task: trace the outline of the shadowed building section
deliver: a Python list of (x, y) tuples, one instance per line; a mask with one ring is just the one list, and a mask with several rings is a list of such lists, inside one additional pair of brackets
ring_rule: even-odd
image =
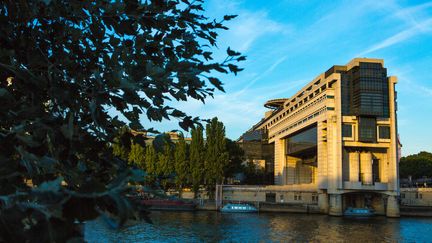
[[(355, 58), (346, 65), (333, 67), (321, 74), (290, 98), (274, 99), (266, 102), (265, 107), (272, 109), (266, 113), (264, 118), (241, 137), (239, 141), (243, 141), (251, 134), (257, 133), (266, 135), (254, 141), (271, 145), (273, 156), (274, 183), (297, 192), (305, 187), (315, 189), (318, 196), (318, 205), (321, 211), (333, 215), (342, 215), (347, 207), (372, 207), (377, 213), (393, 217), (399, 217), (398, 147), (395, 85), (397, 81), (396, 77), (389, 77), (382, 59)], [(244, 147), (246, 153), (252, 148)]]

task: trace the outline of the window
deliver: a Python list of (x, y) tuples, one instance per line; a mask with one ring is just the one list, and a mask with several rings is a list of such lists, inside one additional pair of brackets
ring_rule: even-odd
[(312, 200), (313, 202), (317, 202), (318, 200), (318, 196), (314, 194), (312, 196)]
[(382, 139), (390, 139), (390, 126), (379, 126), (379, 138)]
[(405, 194), (403, 193), (401, 193), (401, 198), (404, 199), (405, 198)]
[(375, 143), (376, 141), (376, 119), (373, 117), (360, 117), (359, 122), (359, 141), (364, 142), (370, 142)]
[(342, 127), (342, 135), (343, 137), (347, 137), (351, 138), (353, 137), (352, 130), (352, 124), (343, 124)]

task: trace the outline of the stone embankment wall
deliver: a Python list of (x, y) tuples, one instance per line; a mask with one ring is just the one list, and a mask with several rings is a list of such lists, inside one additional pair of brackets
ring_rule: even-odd
[(401, 205), (404, 206), (427, 206), (432, 207), (432, 188), (401, 188), (401, 196), (400, 194), (401, 201)]
[(401, 216), (415, 216), (432, 217), (432, 188), (400, 188), (401, 208)]

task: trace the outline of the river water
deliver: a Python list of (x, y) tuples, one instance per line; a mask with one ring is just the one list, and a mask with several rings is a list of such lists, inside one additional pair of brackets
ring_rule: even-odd
[(224, 214), (212, 211), (200, 211), (196, 212), (151, 212), (152, 224), (144, 222), (134, 224), (119, 230), (110, 229), (104, 221), (98, 220), (87, 222), (85, 226), (85, 239), (89, 242), (258, 242), (284, 242), (288, 241), (315, 242), (432, 242), (432, 218), (406, 218), (394, 219), (383, 217), (376, 217), (365, 219), (352, 219), (340, 217), (334, 217), (323, 215), (316, 215), (281, 213), (235, 214)]

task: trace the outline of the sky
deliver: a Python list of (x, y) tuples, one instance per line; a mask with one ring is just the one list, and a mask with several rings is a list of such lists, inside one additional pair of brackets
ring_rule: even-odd
[[(226, 14), (238, 14), (237, 18), (226, 23), (230, 30), (219, 32), (218, 45), (220, 54), (229, 46), (247, 56), (247, 60), (239, 64), (245, 70), (236, 75), (221, 76), (226, 93), (216, 92), (214, 99), (208, 98), (205, 104), (198, 101), (191, 101), (173, 104), (178, 108), (192, 115), (207, 118), (217, 117), (225, 124), (227, 137), (235, 140), (263, 117), (266, 110), (263, 105), (267, 100), (277, 98), (288, 98), (318, 75), (334, 65), (344, 65), (356, 57), (382, 58), (388, 70), (388, 76), (398, 76), (398, 83), (396, 87), (398, 94), (398, 122), (403, 156), (424, 151), (432, 152), (432, 1), (412, 1), (376, 0), (348, 1), (294, 0), (210, 0), (205, 3), (206, 15), (212, 18), (220, 19)], [(178, 121), (166, 121), (150, 125), (163, 131), (178, 129)]]

